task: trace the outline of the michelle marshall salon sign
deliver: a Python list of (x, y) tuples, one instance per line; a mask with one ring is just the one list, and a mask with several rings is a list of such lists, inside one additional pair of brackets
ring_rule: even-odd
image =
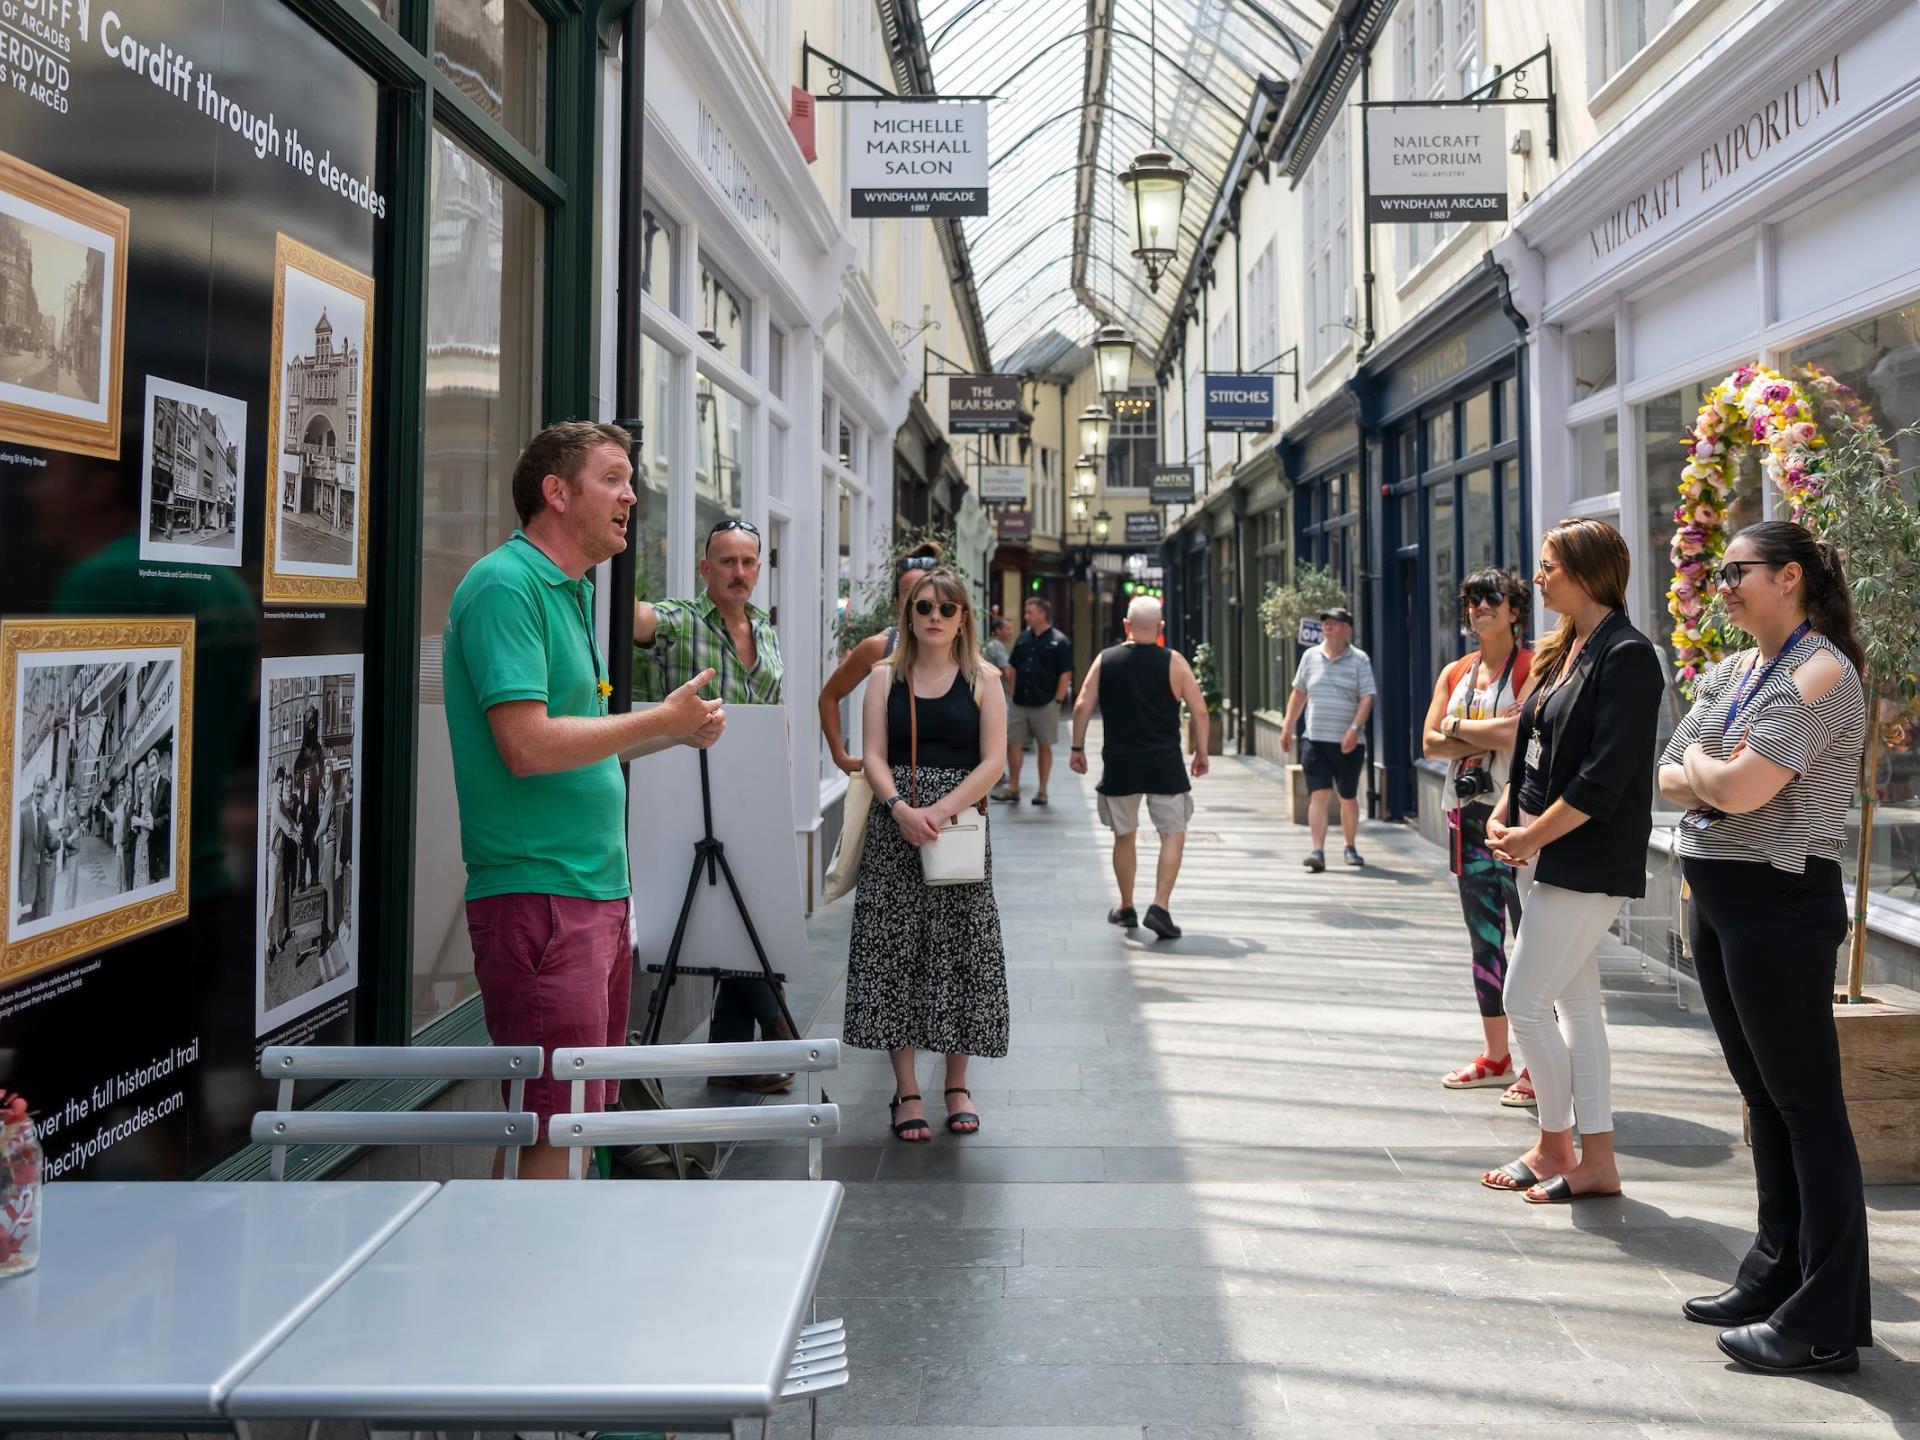
[(1503, 112), (1496, 108), (1413, 106), (1368, 109), (1365, 122), (1368, 163), (1367, 220), (1376, 224), (1504, 220), (1508, 215), (1506, 132)]
[(988, 214), (987, 104), (981, 102), (875, 103), (849, 102), (842, 107), (846, 122), (847, 171), (852, 217), (947, 218)]

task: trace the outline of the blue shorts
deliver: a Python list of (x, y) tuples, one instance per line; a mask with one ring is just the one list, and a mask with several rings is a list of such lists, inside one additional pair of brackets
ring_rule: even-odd
[(1366, 747), (1358, 743), (1350, 753), (1343, 753), (1338, 742), (1304, 740), (1301, 761), (1306, 776), (1309, 793), (1336, 788), (1341, 799), (1350, 800), (1357, 798), (1359, 782), (1365, 766)]

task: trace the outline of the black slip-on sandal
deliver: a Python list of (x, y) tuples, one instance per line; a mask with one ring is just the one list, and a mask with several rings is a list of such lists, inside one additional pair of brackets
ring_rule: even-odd
[[(915, 1143), (931, 1139), (931, 1128), (929, 1122), (922, 1118), (891, 1123), (891, 1129), (896, 1138), (904, 1142)], [(918, 1093), (894, 1097), (889, 1106), (890, 1120), (902, 1104), (923, 1099)]]
[(1566, 1177), (1562, 1175), (1529, 1187), (1523, 1197), (1527, 1204), (1566, 1204), (1584, 1200), (1619, 1196), (1622, 1192), (1619, 1188), (1603, 1191), (1575, 1192)]
[[(1503, 1192), (1523, 1192), (1540, 1183), (1539, 1178), (1521, 1161), (1517, 1160), (1482, 1174), (1481, 1183), (1487, 1188)], [(1514, 1183), (1510, 1185), (1499, 1184), (1488, 1177), (1501, 1174)]]
[[(977, 1133), (980, 1126), (980, 1115), (968, 1109), (949, 1113), (945, 1127), (952, 1133), (959, 1134)], [(948, 1087), (943, 1094), (949, 1096), (956, 1093), (971, 1097), (970, 1091), (964, 1087)], [(960, 1123), (969, 1120), (973, 1122), (971, 1126), (966, 1126)]]

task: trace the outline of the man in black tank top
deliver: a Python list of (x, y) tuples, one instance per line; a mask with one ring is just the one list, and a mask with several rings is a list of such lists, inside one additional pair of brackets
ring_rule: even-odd
[(1085, 738), (1094, 707), (1099, 705), (1103, 724), (1103, 773), (1097, 788), (1100, 819), (1114, 832), (1113, 863), (1120, 904), (1108, 914), (1110, 922), (1131, 930), (1138, 922), (1133, 905), (1139, 814), (1143, 798), (1160, 841), (1154, 901), (1147, 909), (1144, 925), (1162, 938), (1175, 939), (1182, 933), (1169, 914), (1170, 897), (1183, 857), (1186, 826), (1194, 808), (1181, 746), (1180, 711), (1183, 702), (1192, 717), (1194, 748), (1191, 773), (1196, 779), (1207, 774), (1208, 712), (1187, 658), (1161, 643), (1162, 612), (1158, 600), (1141, 596), (1131, 601), (1126, 622), (1128, 642), (1103, 651), (1089, 672), (1074, 708), (1070, 767), (1077, 773), (1086, 774)]

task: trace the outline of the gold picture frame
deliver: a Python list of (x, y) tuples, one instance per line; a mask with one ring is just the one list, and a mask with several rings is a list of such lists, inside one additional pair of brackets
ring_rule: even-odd
[(281, 233), (276, 243), (264, 515), (264, 603), (366, 605), (368, 578), (367, 521), (371, 447), (372, 354), (375, 286), (373, 279)]
[[(7, 874), (6, 910), (0, 917), (0, 987), (187, 917), (189, 898), (195, 621), (191, 619), (62, 618), (0, 620), (0, 856)], [(161, 844), (152, 844), (152, 831), (166, 825)]]
[(10, 305), (0, 329), (0, 370), (17, 378), (0, 381), (0, 441), (112, 459), (120, 456), (127, 256), (130, 222), (128, 209), (0, 150), (0, 280), (18, 280), (33, 307), (26, 311)]

